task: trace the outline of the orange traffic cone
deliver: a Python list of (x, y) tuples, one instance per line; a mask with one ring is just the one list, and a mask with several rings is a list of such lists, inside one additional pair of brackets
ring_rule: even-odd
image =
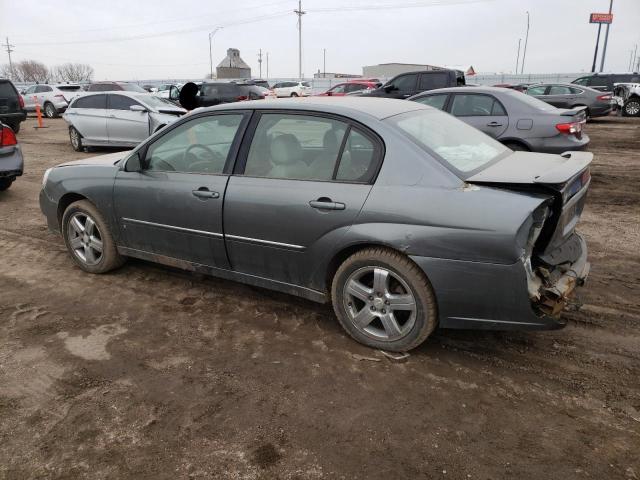
[(43, 128), (48, 128), (43, 125), (43, 123), (41, 109), (40, 105), (37, 99), (37, 96), (34, 96), (35, 106), (38, 125), (33, 128), (37, 128), (35, 129)]

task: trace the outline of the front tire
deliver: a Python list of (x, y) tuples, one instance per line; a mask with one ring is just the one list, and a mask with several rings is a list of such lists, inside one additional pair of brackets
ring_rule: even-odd
[(435, 295), (425, 273), (407, 257), (393, 250), (382, 248), (369, 248), (356, 253), (343, 262), (336, 272), (332, 282), (332, 302), (335, 313), (341, 325), (353, 339), (367, 346), (388, 351), (403, 352), (413, 349), (423, 343), (437, 325), (437, 311)]
[(57, 110), (54, 105), (50, 103), (46, 103), (44, 106), (44, 112), (46, 117), (51, 119), (55, 118), (59, 115), (58, 114)]
[(292, 92), (290, 96), (293, 97), (298, 97), (298, 94), (296, 92)]
[(15, 179), (14, 177), (10, 178), (0, 178), (0, 191), (4, 191), (8, 189), (12, 184)]
[(64, 212), (62, 222), (62, 232), (66, 246), (72, 258), (78, 266), (86, 272), (99, 274), (108, 272), (121, 266), (125, 260), (118, 252), (113, 238), (105, 220), (93, 204), (86, 200), (82, 200), (70, 204)]
[(82, 137), (80, 133), (73, 126), (69, 128), (69, 132), (70, 140), (72, 147), (74, 150), (80, 152), (84, 150), (84, 147), (82, 141)]
[(630, 116), (635, 117), (640, 116), (640, 98), (634, 98), (636, 97), (630, 99), (625, 103), (623, 107), (622, 112), (624, 116)]

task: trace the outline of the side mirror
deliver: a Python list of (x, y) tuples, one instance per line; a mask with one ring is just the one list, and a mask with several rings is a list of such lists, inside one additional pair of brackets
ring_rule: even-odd
[(142, 172), (142, 164), (139, 151), (136, 154), (128, 158), (126, 162), (124, 170), (127, 172)]
[(333, 92), (329, 91), (327, 92), (327, 96), (332, 96), (333, 94)]
[(396, 90), (396, 87), (392, 84), (388, 84), (383, 87), (386, 93), (388, 93), (394, 90)]
[(147, 109), (140, 105), (132, 105), (129, 107), (130, 111), (139, 112), (146, 112), (147, 110)]
[(171, 100), (178, 101), (180, 96), (180, 92), (178, 88), (175, 86), (173, 84), (170, 88), (169, 95), (169, 99)]

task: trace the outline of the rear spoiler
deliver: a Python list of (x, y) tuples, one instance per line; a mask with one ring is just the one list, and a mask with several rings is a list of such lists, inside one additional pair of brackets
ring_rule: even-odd
[(558, 184), (563, 183), (567, 181), (578, 173), (584, 170), (593, 160), (593, 153), (589, 152), (573, 151), (568, 151), (561, 154), (561, 156), (568, 160), (545, 173), (535, 178), (533, 183)]
[(561, 111), (560, 115), (564, 116), (568, 116), (575, 117), (574, 120), (579, 121), (586, 121), (586, 112), (587, 106), (579, 106), (581, 107), (576, 107), (572, 109)]

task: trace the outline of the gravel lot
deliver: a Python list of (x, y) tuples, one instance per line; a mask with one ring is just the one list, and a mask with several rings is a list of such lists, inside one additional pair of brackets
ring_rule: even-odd
[(63, 120), (44, 120), (49, 129), (35, 131), (30, 117), (19, 136), (26, 157), (26, 174), (0, 196), (0, 479), (374, 479), (453, 478), (458, 479), (545, 478), (639, 479), (640, 470), (640, 124), (637, 119), (610, 117), (587, 124), (595, 159), (592, 165), (593, 183), (580, 230), (587, 236), (592, 264), (592, 275), (581, 293), (582, 310), (566, 313), (570, 324), (560, 332), (498, 333), (471, 331), (439, 331), (401, 364), (351, 341), (339, 327), (328, 307), (235, 283), (202, 277), (139, 261), (131, 261), (112, 275), (94, 276), (83, 273), (71, 261), (60, 238), (48, 232), (37, 202), (43, 170), (64, 161), (89, 155), (72, 151)]

